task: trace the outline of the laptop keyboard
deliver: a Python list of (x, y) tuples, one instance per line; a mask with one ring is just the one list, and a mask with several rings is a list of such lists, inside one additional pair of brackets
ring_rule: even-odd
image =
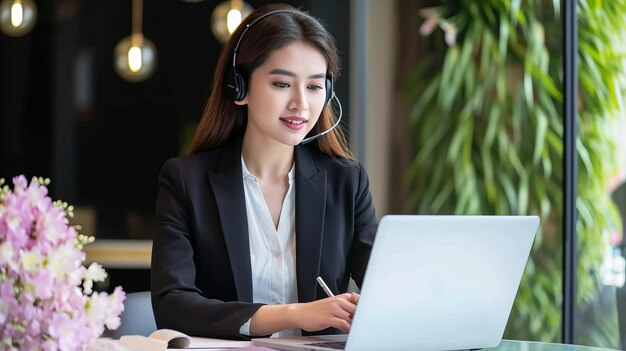
[(309, 345), (319, 347), (324, 347), (333, 349), (344, 350), (346, 345), (346, 344), (345, 340), (340, 342), (320, 342), (308, 343), (304, 345)]

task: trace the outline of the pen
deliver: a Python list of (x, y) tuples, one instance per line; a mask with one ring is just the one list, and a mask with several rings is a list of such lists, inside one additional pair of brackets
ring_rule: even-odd
[(328, 296), (329, 297), (334, 297), (334, 295), (330, 289), (328, 287), (324, 281), (321, 277), (322, 276), (318, 276), (317, 279), (317, 281), (324, 291)]

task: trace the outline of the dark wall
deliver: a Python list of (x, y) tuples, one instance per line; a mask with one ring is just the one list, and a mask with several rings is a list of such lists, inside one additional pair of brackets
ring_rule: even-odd
[[(100, 238), (150, 238), (157, 187), (158, 171), (165, 160), (181, 153), (200, 115), (204, 102), (208, 96), (214, 68), (221, 45), (210, 32), (211, 14), (218, 1), (185, 2), (180, 0), (154, 1), (144, 0), (143, 33), (155, 43), (158, 53), (158, 66), (154, 76), (141, 83), (130, 83), (120, 78), (113, 70), (113, 53), (115, 45), (131, 32), (131, 0), (38, 0), (39, 17), (35, 29), (24, 37), (13, 38), (0, 34), (0, 177), (10, 178), (15, 175), (52, 177), (51, 195), (94, 213), (97, 220), (93, 234)], [(349, 1), (311, 0), (307, 1), (284, 1), (309, 12), (323, 21), (336, 38), (343, 62), (343, 75), (336, 83), (336, 92), (344, 103), (344, 121), (348, 121)], [(255, 9), (269, 2), (248, 0)]]

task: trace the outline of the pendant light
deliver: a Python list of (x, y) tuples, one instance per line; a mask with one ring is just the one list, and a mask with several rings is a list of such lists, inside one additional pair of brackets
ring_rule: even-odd
[(114, 67), (116, 71), (121, 77), (130, 82), (141, 82), (153, 75), (157, 65), (157, 53), (156, 48), (152, 41), (144, 37), (142, 30), (142, 22), (143, 0), (133, 0), (132, 13), (132, 31), (131, 35), (123, 39), (116, 45), (114, 53)]
[(32, 0), (3, 0), (0, 4), (0, 30), (7, 35), (13, 37), (21, 36), (27, 34), (34, 27), (37, 16), (37, 10), (35, 5)]
[(220, 42), (225, 43), (238, 26), (254, 9), (248, 4), (241, 0), (231, 0), (222, 2), (216, 6), (212, 13), (212, 18), (211, 23), (212, 31), (215, 36)]

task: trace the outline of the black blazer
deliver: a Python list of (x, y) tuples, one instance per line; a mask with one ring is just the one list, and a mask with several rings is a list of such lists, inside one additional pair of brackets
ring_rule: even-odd
[[(164, 165), (159, 176), (159, 189), (156, 207), (156, 229), (152, 251), (151, 284), (153, 310), (158, 328), (171, 328), (191, 335), (220, 338), (246, 339), (238, 330), (263, 304), (252, 303), (252, 283), (248, 231), (241, 162), (241, 137), (237, 137), (218, 149), (170, 159)], [(321, 152), (313, 143), (295, 148), (296, 232), (296, 260), (297, 288), (299, 302), (308, 302), (326, 297), (324, 291), (317, 285), (316, 278), (321, 275), (334, 293), (346, 292), (351, 275), (359, 287), (362, 282), (377, 227), (377, 221), (369, 190), (367, 173), (358, 162), (340, 161)]]

